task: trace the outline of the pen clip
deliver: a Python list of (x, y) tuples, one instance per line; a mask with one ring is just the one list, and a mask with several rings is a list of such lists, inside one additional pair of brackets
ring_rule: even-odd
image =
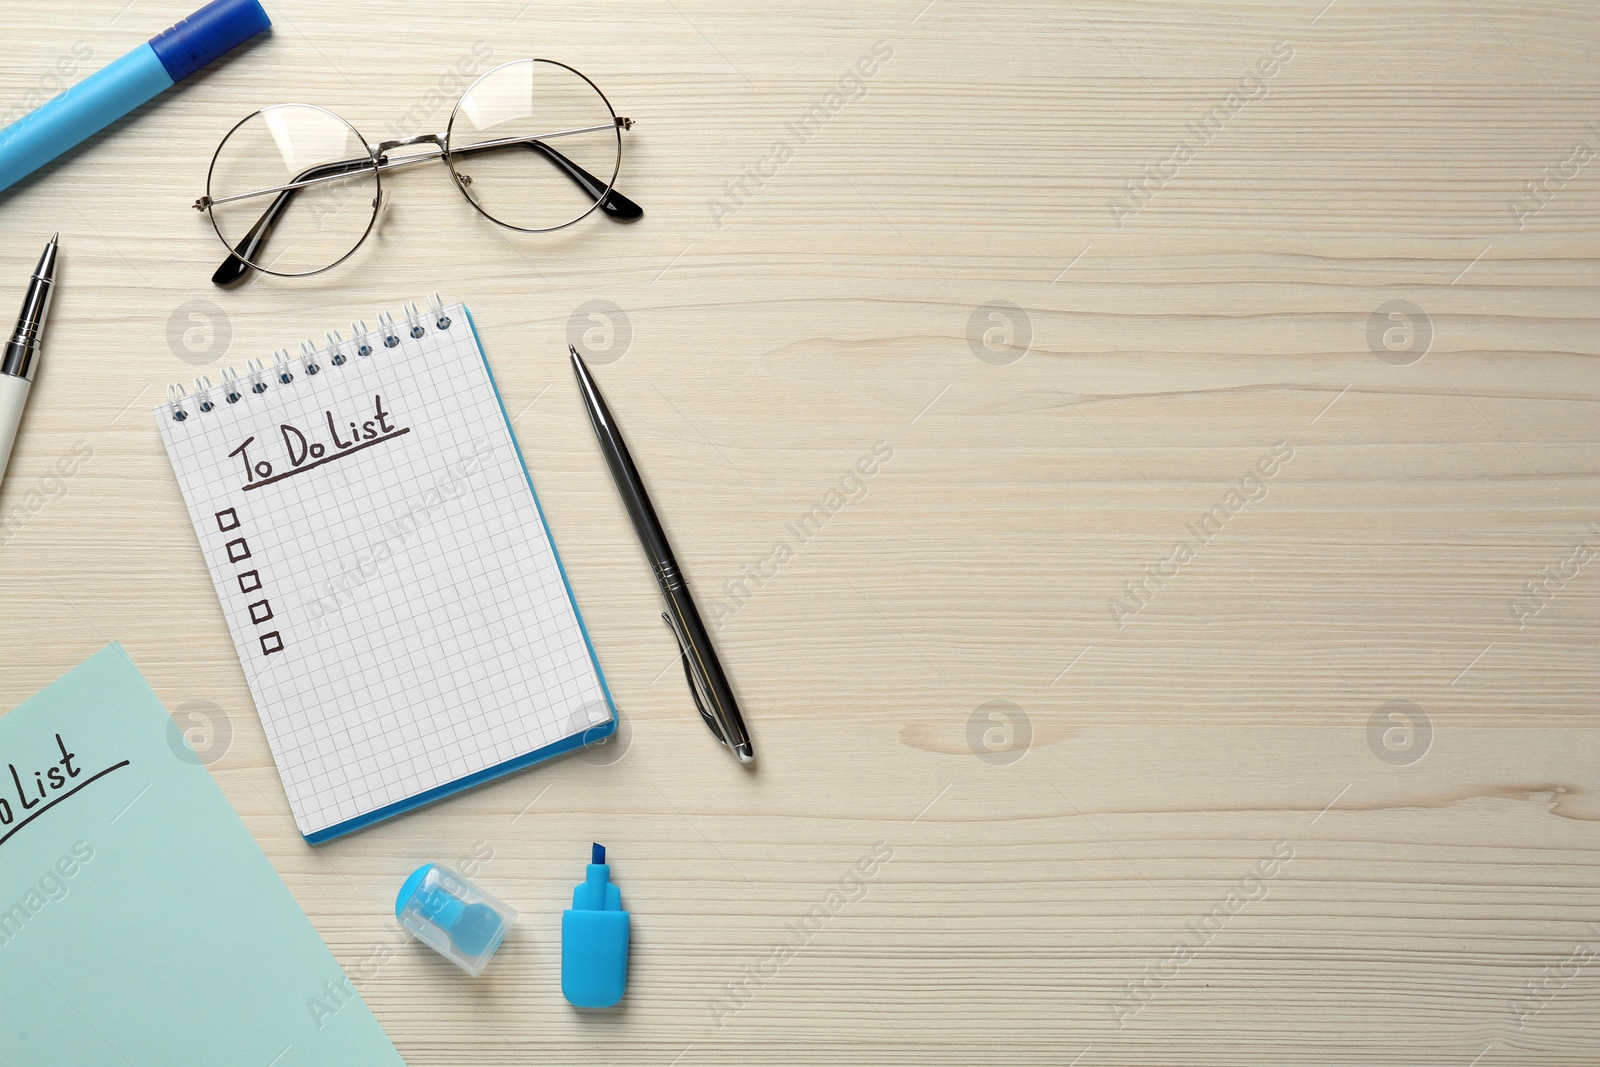
[(726, 746), (728, 742), (722, 731), (706, 706), (710, 695), (703, 696), (703, 687), (693, 673), (688, 652), (688, 642), (670, 615), (663, 611), (662, 616), (678, 643), (687, 683), (698, 711), (715, 737)]

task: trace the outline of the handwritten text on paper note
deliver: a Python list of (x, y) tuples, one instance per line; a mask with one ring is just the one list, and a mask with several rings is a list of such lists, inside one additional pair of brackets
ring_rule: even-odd
[(309, 434), (297, 426), (286, 423), (279, 426), (283, 457), (277, 465), (265, 456), (273, 450), (253, 435), (227, 454), (240, 459), (246, 479), (242, 489), (249, 490), (260, 488), (410, 432), (410, 427), (397, 427), (389, 421), (391, 413), (385, 410), (381, 396), (374, 395), (372, 417), (351, 419), (342, 415), (337, 418), (331, 409), (324, 412), (328, 441), (319, 440), (321, 425)]

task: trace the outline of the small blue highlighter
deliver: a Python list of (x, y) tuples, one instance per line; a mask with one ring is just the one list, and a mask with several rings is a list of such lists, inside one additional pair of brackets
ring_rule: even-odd
[(271, 22), (258, 0), (216, 0), (67, 90), (0, 131), (0, 190), (5, 188), (268, 28)]
[(572, 908), (563, 912), (562, 929), (562, 992), (570, 1003), (579, 1008), (610, 1008), (621, 1000), (625, 992), (630, 923), (630, 915), (622, 906), (619, 887), (611, 883), (605, 848), (595, 842), (584, 881), (574, 888)]

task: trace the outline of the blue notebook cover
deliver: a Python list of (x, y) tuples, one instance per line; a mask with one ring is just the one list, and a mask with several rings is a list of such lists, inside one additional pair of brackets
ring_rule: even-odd
[(177, 391), (155, 414), (300, 831), (313, 844), (325, 841), (613, 734), (616, 711), (470, 316), (464, 305), (436, 303), (368, 332), (226, 376), (222, 385), (198, 382), (194, 396)]
[(275, 1067), (402, 1067), (403, 1062), (355, 989), (148, 685), (118, 645), (110, 645), (0, 721), (0, 1063), (125, 1067), (129, 1064), (271, 1064)]

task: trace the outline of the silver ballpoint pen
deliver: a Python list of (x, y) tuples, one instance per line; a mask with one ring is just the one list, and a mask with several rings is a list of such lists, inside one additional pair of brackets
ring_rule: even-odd
[(7, 466), (37, 365), (41, 338), (53, 291), (59, 234), (55, 234), (49, 241), (30, 279), (17, 325), (0, 358), (0, 479)]
[(729, 748), (742, 764), (754, 763), (753, 748), (737, 704), (700, 615), (679, 572), (675, 558), (627, 448), (602, 396), (575, 348), (569, 345), (572, 365), (585, 406), (612, 475), (657, 580), (668, 610), (662, 614), (678, 642), (689, 687), (699, 712), (714, 735)]

